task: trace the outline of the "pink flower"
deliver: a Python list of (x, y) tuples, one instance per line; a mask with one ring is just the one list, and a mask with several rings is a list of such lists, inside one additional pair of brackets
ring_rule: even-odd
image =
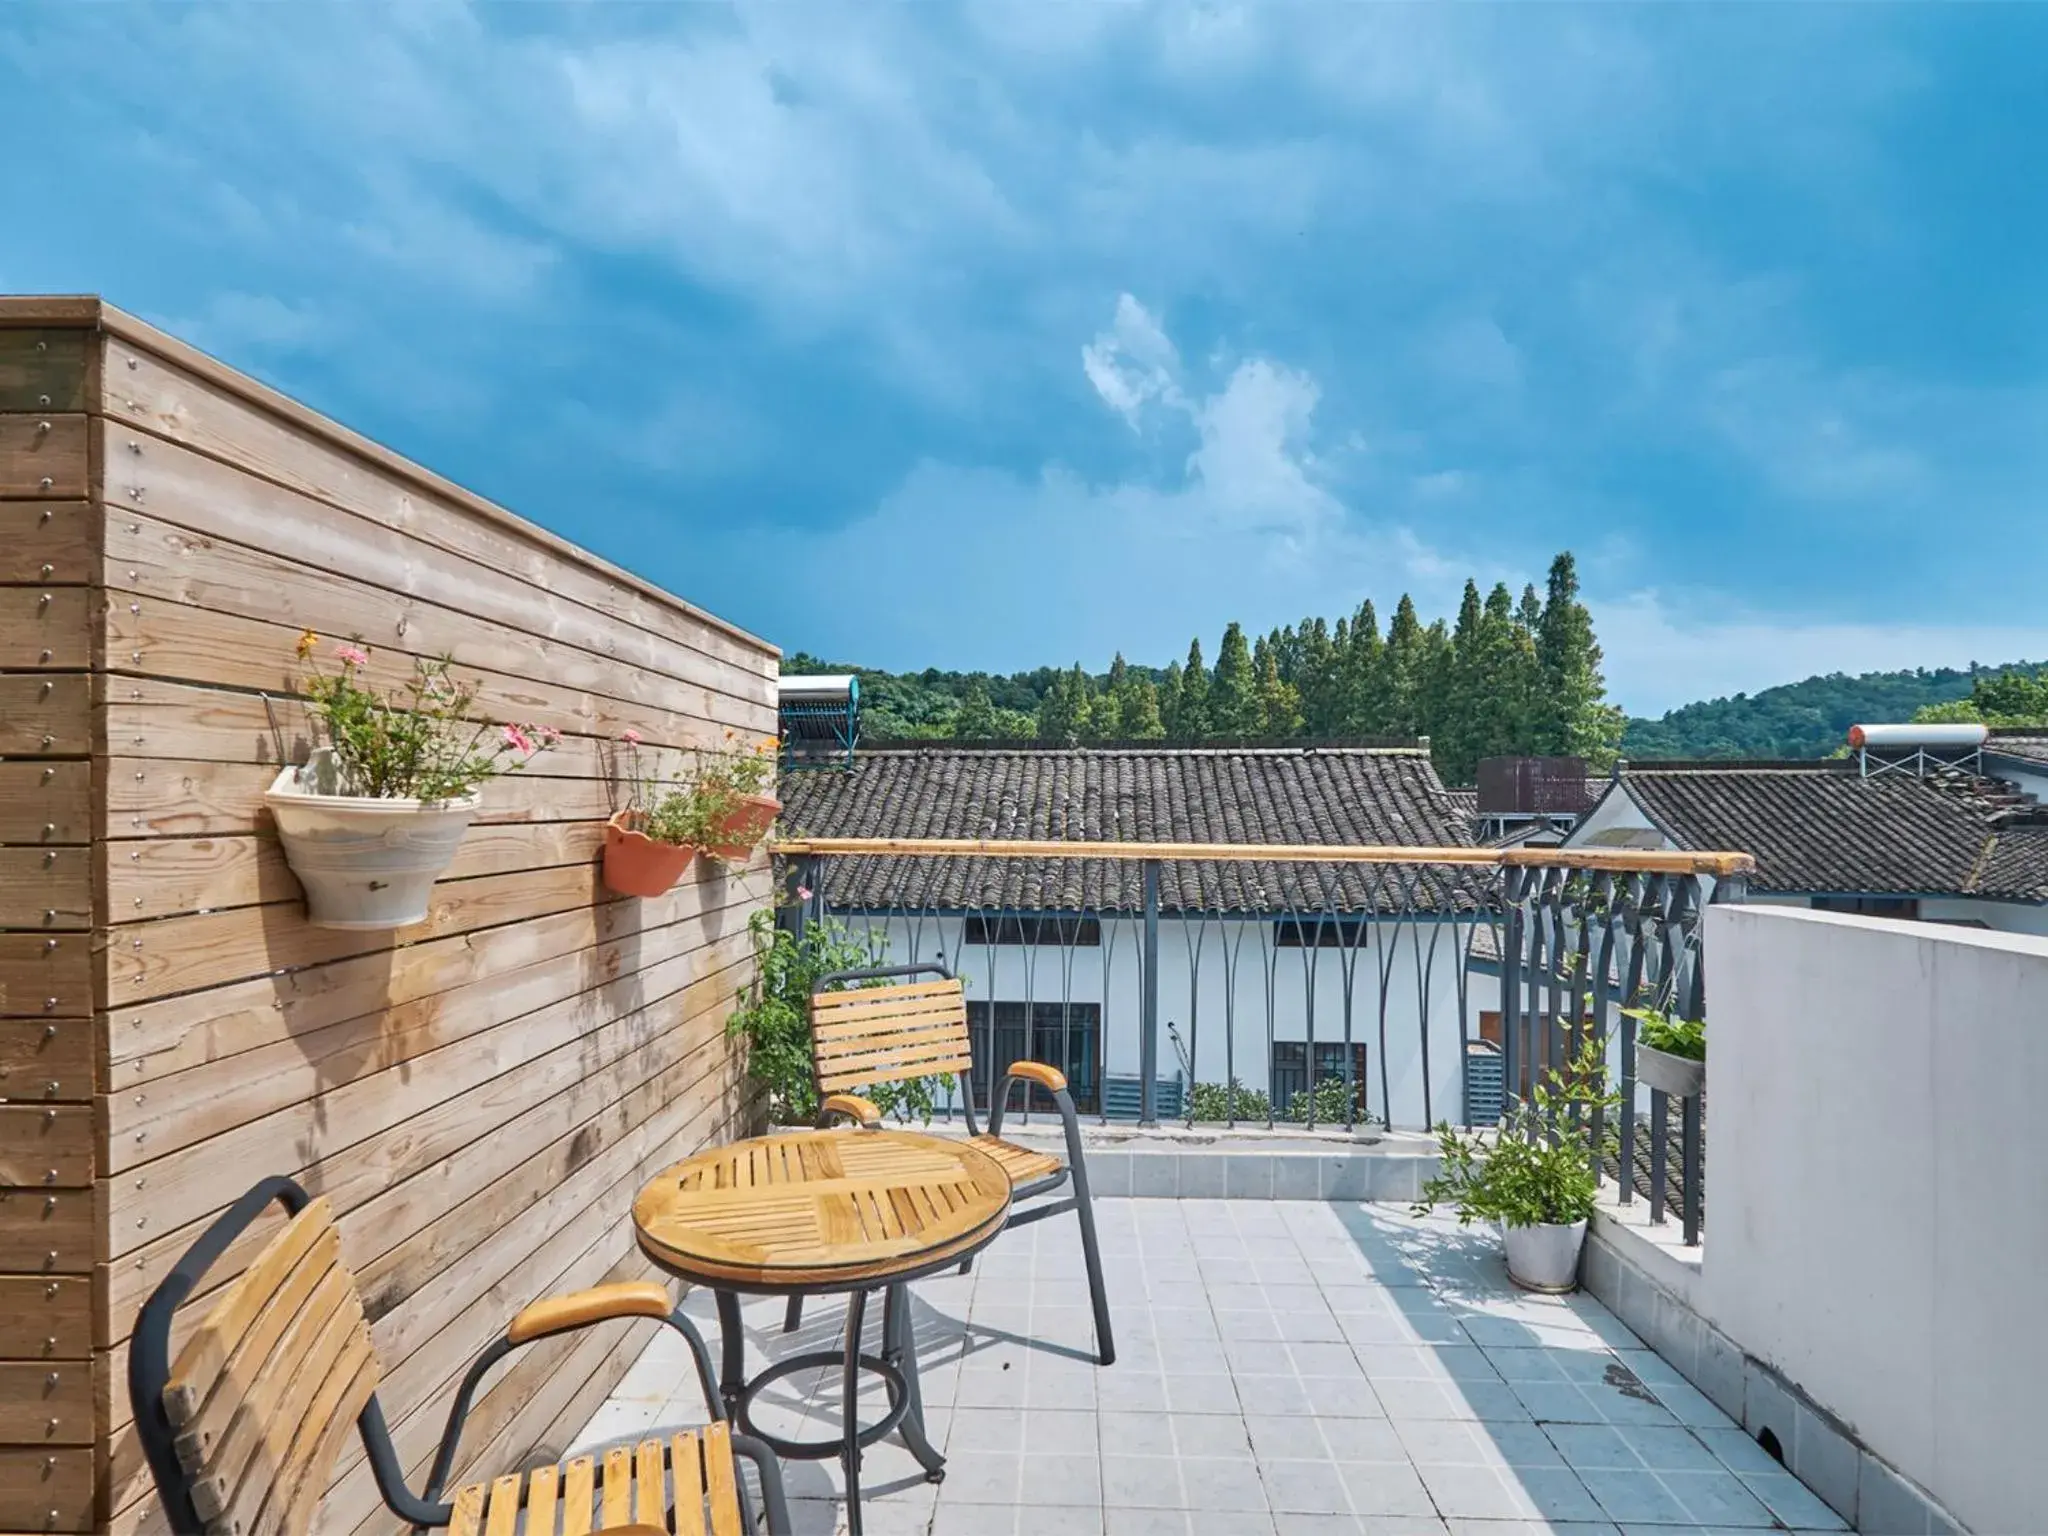
[(503, 737), (506, 745), (528, 756), (537, 750), (533, 741), (519, 725), (509, 724), (503, 728)]
[(807, 902), (811, 900), (814, 893), (808, 886), (798, 885), (796, 892), (797, 897), (800, 902)]
[(642, 743), (644, 738), (641, 732), (633, 728), (628, 728), (622, 734), (623, 741), (630, 746), (636, 746)]
[(545, 726), (540, 728), (539, 733), (540, 740), (543, 747), (552, 747), (558, 745), (562, 738), (562, 733), (559, 728)]
[(346, 666), (359, 667), (367, 665), (370, 656), (364, 649), (353, 645), (345, 644), (336, 647), (336, 655), (339, 661)]

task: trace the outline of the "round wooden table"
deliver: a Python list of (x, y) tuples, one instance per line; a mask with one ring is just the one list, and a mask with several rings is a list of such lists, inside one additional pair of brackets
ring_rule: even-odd
[[(965, 1142), (899, 1130), (828, 1130), (775, 1134), (704, 1152), (664, 1170), (638, 1192), (632, 1214), (640, 1248), (666, 1271), (716, 1293), (723, 1347), (720, 1390), (732, 1421), (785, 1456), (813, 1460), (838, 1455), (845, 1466), (850, 1536), (860, 1534), (860, 1449), (897, 1429), (932, 1481), (942, 1480), (944, 1461), (925, 1434), (905, 1285), (970, 1258), (999, 1234), (1010, 1210), (1011, 1182), (994, 1158)], [(751, 1380), (746, 1379), (740, 1294), (803, 1296), (839, 1293), (849, 1296), (844, 1350), (814, 1352), (782, 1360)], [(829, 1364), (842, 1365), (844, 1434), (833, 1441), (790, 1441), (765, 1432), (751, 1422), (751, 1401), (766, 1385), (796, 1372)], [(860, 1371), (879, 1373), (888, 1388), (889, 1409), (877, 1423), (863, 1429), (856, 1414)], [(863, 1354), (860, 1348), (867, 1296), (876, 1289), (885, 1292), (882, 1354)]]

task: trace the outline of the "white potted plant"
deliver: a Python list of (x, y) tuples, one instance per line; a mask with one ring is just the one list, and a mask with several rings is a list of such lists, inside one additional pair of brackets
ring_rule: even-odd
[(1623, 1009), (1624, 1013), (1637, 1022), (1635, 1065), (1637, 1080), (1655, 1090), (1680, 1098), (1696, 1097), (1703, 1091), (1706, 1049), (1704, 1020), (1685, 1020), (1654, 1008)]
[[(480, 786), (492, 776), (517, 768), (560, 738), (554, 730), (468, 720), (476, 689), (451, 679), (448, 661), (416, 660), (410, 682), (386, 696), (365, 685), (361, 676), (371, 657), (359, 644), (336, 646), (334, 674), (313, 668), (299, 684), (323, 741), (304, 765), (282, 769), (265, 795), (290, 867), (305, 891), (311, 924), (354, 931), (403, 928), (426, 918), (431, 887), (450, 862), (481, 802)], [(319, 638), (309, 631), (298, 642), (298, 657), (308, 664)]]
[(1418, 1217), (1440, 1202), (1455, 1202), (1460, 1223), (1493, 1222), (1501, 1229), (1509, 1277), (1522, 1288), (1551, 1294), (1576, 1289), (1579, 1259), (1597, 1193), (1591, 1126), (1595, 1107), (1614, 1108), (1619, 1098), (1607, 1092), (1604, 1056), (1597, 1041), (1590, 1040), (1566, 1072), (1548, 1070), (1527, 1101), (1513, 1105), (1497, 1131), (1462, 1135), (1445, 1123), (1438, 1125), (1441, 1171), (1425, 1185), (1414, 1209)]

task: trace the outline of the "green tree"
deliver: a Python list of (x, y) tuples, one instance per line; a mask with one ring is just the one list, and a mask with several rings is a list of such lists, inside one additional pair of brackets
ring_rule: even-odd
[(1160, 739), (1164, 734), (1157, 687), (1148, 676), (1129, 667), (1119, 652), (1114, 659), (1103, 697), (1114, 700), (1116, 716), (1114, 739), (1133, 740)]
[(1121, 728), (1125, 739), (1136, 741), (1161, 740), (1166, 734), (1161, 715), (1159, 690), (1150, 678), (1141, 674), (1134, 676), (1122, 701)]
[(1534, 584), (1525, 584), (1519, 607), (1515, 614), (1516, 621), (1533, 636), (1539, 631), (1543, 620), (1544, 607)]
[(1180, 712), (1182, 693), (1182, 672), (1178, 661), (1167, 665), (1158, 689), (1158, 709), (1166, 740), (1178, 742), (1187, 739), (1180, 726)]
[(1337, 733), (1348, 736), (1376, 736), (1392, 733), (1385, 646), (1380, 633), (1374, 603), (1364, 600), (1350, 622), (1348, 634), (1340, 647), (1339, 678), (1335, 687), (1341, 703)]
[(1257, 704), (1261, 722), (1258, 734), (1274, 740), (1284, 740), (1295, 735), (1303, 723), (1299, 693), (1296, 687), (1282, 678), (1279, 667), (1279, 646), (1263, 645), (1263, 657), (1258, 666)]
[(1424, 628), (1417, 667), (1414, 702), (1415, 734), (1432, 740), (1449, 719), (1450, 705), (1449, 698), (1453, 650), (1448, 625), (1440, 617)]
[(970, 686), (953, 718), (952, 731), (953, 738), (965, 740), (985, 740), (994, 738), (997, 733), (996, 711), (986, 687), (977, 681)]
[(1543, 687), (1542, 709), (1538, 717), (1539, 738), (1545, 751), (1582, 757), (1597, 768), (1612, 763), (1627, 720), (1620, 711), (1606, 703), (1601, 653), (1588, 610), (1580, 601), (1574, 556), (1567, 550), (1556, 556), (1549, 570), (1547, 595), (1536, 628), (1536, 646)]
[(1187, 661), (1180, 678), (1176, 741), (1190, 742), (1205, 739), (1210, 733), (1210, 682), (1198, 638), (1191, 642)]
[(1421, 733), (1417, 705), (1425, 658), (1426, 643), (1422, 626), (1410, 596), (1403, 593), (1388, 629), (1380, 671), (1382, 678), (1382, 730), (1393, 736), (1410, 737)]
[(1486, 705), (1495, 725), (1480, 736), (1478, 756), (1530, 754), (1540, 750), (1545, 689), (1537, 647), (1537, 636), (1513, 609), (1506, 583), (1497, 583), (1487, 600), (1484, 628), (1485, 665), (1490, 695)]
[(1449, 783), (1467, 783), (1474, 773), (1488, 692), (1482, 667), (1481, 630), (1484, 614), (1475, 580), (1467, 579), (1451, 638), (1449, 673), (1444, 691), (1444, 715), (1432, 737), (1432, 755), (1441, 776)]
[(1040, 703), (1037, 719), (1037, 735), (1043, 741), (1071, 744), (1079, 740), (1087, 721), (1091, 692), (1088, 679), (1077, 661), (1070, 671), (1060, 674)]
[(1081, 739), (1093, 742), (1122, 740), (1125, 734), (1122, 713), (1130, 679), (1130, 669), (1120, 651), (1115, 658), (1102, 690), (1091, 697), (1085, 710), (1080, 729)]
[(2048, 667), (2032, 675), (2016, 670), (1974, 678), (1969, 698), (1919, 708), (1912, 718), (1919, 722), (1946, 723), (1976, 722), (1995, 727), (2048, 727)]
[(1240, 624), (1233, 621), (1227, 626), (1221, 642), (1214, 670), (1209, 701), (1209, 735), (1222, 739), (1244, 739), (1257, 735), (1259, 726), (1259, 709), (1257, 695), (1257, 677), (1251, 652)]
[[(1312, 739), (1335, 736), (1341, 729), (1343, 712), (1339, 670), (1336, 666), (1340, 643), (1332, 641), (1330, 628), (1323, 619), (1317, 618), (1303, 623), (1298, 633), (1298, 656), (1295, 675), (1291, 680), (1299, 691), (1305, 731)], [(1340, 635), (1345, 621), (1339, 619)]]

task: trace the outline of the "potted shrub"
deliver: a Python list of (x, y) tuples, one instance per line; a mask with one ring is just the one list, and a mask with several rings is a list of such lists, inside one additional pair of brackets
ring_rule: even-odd
[(643, 738), (637, 730), (627, 730), (622, 739), (631, 758), (631, 791), (628, 805), (614, 813), (607, 823), (601, 870), (606, 887), (619, 894), (643, 898), (664, 895), (676, 885), (695, 857), (697, 836), (687, 794), (643, 773), (640, 749)]
[[(738, 989), (726, 1026), (728, 1037), (746, 1042), (748, 1077), (765, 1098), (770, 1125), (812, 1126), (818, 1113), (809, 1012), (813, 985), (830, 973), (878, 966), (886, 960), (886, 934), (854, 931), (831, 919), (809, 921), (800, 934), (776, 925), (772, 912), (755, 911), (749, 925), (756, 964), (748, 981)], [(905, 1121), (914, 1115), (928, 1123), (948, 1086), (947, 1078), (929, 1077), (894, 1083), (874, 1084), (860, 1091), (887, 1115)], [(810, 893), (800, 889), (799, 900), (808, 900)]]
[(1683, 1020), (1655, 1008), (1625, 1009), (1623, 1013), (1637, 1021), (1636, 1048), (1636, 1078), (1648, 1087), (1679, 1098), (1699, 1096), (1704, 1086), (1705, 1028), (1703, 1020)]
[(1522, 1288), (1551, 1294), (1576, 1289), (1578, 1264), (1597, 1189), (1590, 1124), (1595, 1107), (1613, 1107), (1619, 1099), (1605, 1090), (1605, 1060), (1598, 1042), (1590, 1041), (1565, 1074), (1552, 1068), (1526, 1101), (1512, 1105), (1502, 1124), (1493, 1133), (1461, 1135), (1444, 1122), (1437, 1127), (1442, 1170), (1424, 1186), (1414, 1211), (1418, 1217), (1442, 1202), (1455, 1202), (1460, 1223), (1493, 1222), (1501, 1229), (1509, 1277)]
[[(265, 795), (288, 861), (306, 894), (309, 920), (316, 926), (354, 930), (398, 929), (425, 919), (432, 884), (446, 868), (480, 805), (480, 785), (501, 772), (517, 768), (560, 738), (557, 730), (470, 721), (475, 688), (452, 680), (449, 661), (418, 661), (406, 687), (382, 695), (360, 680), (370, 655), (358, 645), (336, 647), (337, 672), (312, 671), (300, 683), (322, 743), (303, 766), (282, 768)], [(319, 640), (310, 630), (298, 642), (298, 658), (308, 661)]]

